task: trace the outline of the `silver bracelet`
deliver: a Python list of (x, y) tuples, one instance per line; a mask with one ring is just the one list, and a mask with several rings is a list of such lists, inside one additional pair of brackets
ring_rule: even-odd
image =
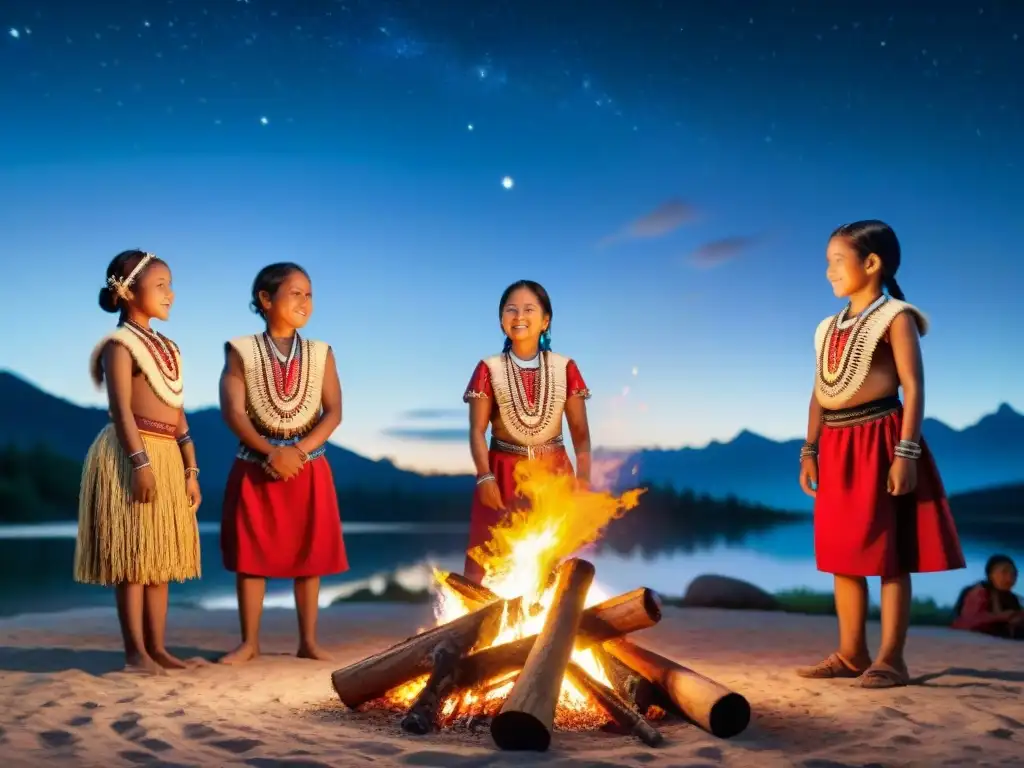
[(495, 476), (492, 472), (487, 472), (477, 478), (476, 484), (479, 486), (485, 482), (492, 480), (496, 480)]
[(908, 440), (902, 440), (894, 447), (894, 455), (899, 458), (910, 460), (918, 460), (922, 454), (922, 449), (919, 444)]
[(152, 466), (148, 460), (138, 465), (132, 467), (132, 472), (137, 471), (147, 467)]
[(805, 442), (800, 450), (800, 459), (811, 457), (816, 458), (818, 454), (818, 449), (816, 444), (809, 442)]

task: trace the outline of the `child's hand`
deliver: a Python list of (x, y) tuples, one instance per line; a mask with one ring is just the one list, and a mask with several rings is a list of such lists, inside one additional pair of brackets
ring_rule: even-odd
[(892, 496), (900, 496), (913, 492), (917, 484), (917, 468), (916, 461), (897, 457), (893, 462), (888, 475), (887, 490)]
[(155, 476), (151, 467), (148, 466), (132, 471), (131, 488), (131, 497), (136, 503), (147, 504), (155, 500), (156, 496), (156, 483)]
[(477, 486), (477, 493), (482, 504), (486, 507), (496, 510), (503, 510), (504, 506), (500, 491), (496, 480), (492, 479), (488, 479)]
[(303, 455), (300, 450), (292, 446), (282, 446), (273, 451), (268, 458), (268, 462), (272, 468), (282, 480), (288, 480), (297, 475), (303, 466)]
[(818, 483), (818, 469), (816, 457), (812, 456), (806, 456), (801, 459), (800, 468), (800, 476), (799, 480), (801, 488), (809, 497), (815, 497)]
[(193, 512), (197, 511), (201, 503), (202, 499), (200, 488), (197, 477), (191, 472), (186, 479), (186, 491), (189, 502)]

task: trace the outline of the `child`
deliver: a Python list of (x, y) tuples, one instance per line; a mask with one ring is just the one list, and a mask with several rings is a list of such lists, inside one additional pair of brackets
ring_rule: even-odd
[(200, 577), (199, 535), (196, 514), (201, 501), (195, 452), (183, 407), (183, 383), (180, 353), (174, 342), (150, 328), (151, 319), (167, 320), (174, 299), (170, 270), (164, 261), (139, 250), (128, 250), (115, 257), (107, 268), (107, 285), (100, 291), (99, 304), (104, 311), (121, 314), (117, 328), (94, 348), (89, 371), (97, 387), (106, 382), (111, 422), (99, 434), (86, 455), (81, 482), (78, 533), (75, 557), (75, 581), (116, 586), (116, 601), (128, 667), (159, 675), (187, 665), (166, 651), (165, 638), (169, 580), (181, 581)]
[[(503, 353), (479, 362), (462, 399), (469, 404), (471, 454), (476, 468), (477, 486), (472, 505), (469, 546), (465, 563), (465, 576), (480, 583), (485, 574), (482, 566), (469, 556), (468, 551), (491, 540), (490, 530), (501, 522), (508, 506), (513, 503), (516, 489), (513, 475), (516, 464), (526, 457), (547, 456), (567, 474), (573, 471), (563, 443), (562, 425), (563, 411), (568, 421), (577, 463), (576, 476), (583, 486), (588, 486), (591, 466), (589, 429), (585, 401), (591, 395), (574, 361), (551, 351), (552, 305), (547, 291), (535, 281), (521, 280), (505, 289), (499, 302), (499, 321), (505, 336)], [(485, 434), (489, 426), (492, 433), (489, 449)]]
[[(881, 221), (867, 220), (842, 226), (833, 233), (827, 248), (827, 277), (836, 296), (850, 301), (838, 315), (825, 319), (816, 330), (817, 376), (810, 407), (807, 441), (801, 451), (801, 487), (815, 499), (815, 547), (818, 570), (833, 573), (840, 639), (839, 650), (815, 666), (798, 670), (799, 675), (811, 678), (860, 678), (863, 688), (890, 688), (907, 684), (909, 678), (904, 653), (911, 601), (911, 573), (944, 571), (965, 567), (960, 545), (938, 470), (920, 434), (924, 403), (923, 378), (919, 339), (928, 329), (925, 316), (905, 301), (895, 278), (902, 254), (895, 232)], [(880, 576), (882, 637), (879, 651), (873, 663), (864, 640), (868, 597), (866, 576)]]
[(953, 628), (978, 632), (1009, 639), (1024, 640), (1024, 611), (1019, 597), (1012, 591), (1018, 576), (1016, 563), (1006, 555), (997, 554), (990, 557), (985, 566), (985, 580), (964, 589), (961, 593), (954, 608)]
[(348, 566), (333, 475), (325, 455), (325, 443), (342, 421), (342, 394), (333, 351), (326, 343), (301, 338), (297, 331), (305, 326), (313, 309), (311, 282), (305, 270), (294, 263), (275, 263), (260, 270), (253, 283), (251, 308), (265, 320), (266, 330), (259, 334), (235, 338), (226, 344), (226, 363), (221, 380), (221, 415), (241, 442), (228, 482), (223, 505), (221, 544), (226, 569), (235, 572), (243, 643), (220, 661), (228, 664), (248, 661), (259, 655), (259, 628), (267, 578), (293, 578), (300, 634), (298, 657), (328, 661), (331, 657), (317, 646), (316, 634), (320, 576), (345, 572)]

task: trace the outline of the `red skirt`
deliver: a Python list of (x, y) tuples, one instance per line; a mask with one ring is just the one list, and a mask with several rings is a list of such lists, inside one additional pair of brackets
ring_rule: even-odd
[(287, 481), (270, 479), (258, 463), (236, 459), (229, 476), (222, 509), (221, 545), (226, 570), (246, 575), (279, 578), (315, 577), (341, 573), (349, 569), (343, 537), (338, 502), (330, 465), (324, 456), (309, 461), (296, 476)]
[[(471, 513), (469, 541), (463, 575), (479, 584), (485, 575), (484, 568), (469, 556), (469, 551), (475, 547), (484, 544), (492, 538), (491, 529), (500, 524), (507, 516), (507, 512), (488, 508), (481, 503), (478, 493), (474, 492)], [(491, 449), (489, 454), (490, 470), (494, 475), (507, 511), (523, 507), (525, 499), (516, 496), (516, 486), (514, 478), (514, 472), (516, 465), (527, 457)], [(573, 474), (573, 468), (564, 447), (544, 455), (552, 460), (553, 464), (567, 474)]]
[(894, 497), (887, 490), (888, 475), (901, 434), (902, 411), (898, 409), (852, 425), (824, 424), (818, 446), (818, 465), (819, 479), (814, 508), (815, 549), (817, 569), (839, 575), (892, 577), (912, 573), (945, 571), (966, 567), (961, 546), (938, 470), (925, 441), (921, 440), (922, 454), (917, 461), (917, 484), (914, 492)]

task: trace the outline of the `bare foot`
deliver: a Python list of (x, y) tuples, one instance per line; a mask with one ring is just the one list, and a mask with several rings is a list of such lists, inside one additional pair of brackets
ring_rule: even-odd
[(165, 649), (155, 649), (150, 651), (150, 656), (162, 667), (166, 669), (172, 669), (176, 670), (187, 669), (188, 665), (183, 661), (172, 654)]
[(244, 663), (252, 660), (256, 658), (261, 654), (258, 645), (243, 642), (234, 650), (219, 659), (219, 663), (228, 665)]
[(323, 661), (333, 661), (333, 656), (329, 653), (323, 650), (313, 642), (312, 644), (302, 643), (299, 648), (296, 655), (299, 658)]
[(166, 670), (154, 659), (147, 655), (135, 654), (126, 657), (125, 671), (143, 673), (155, 676), (163, 676), (167, 674)]

